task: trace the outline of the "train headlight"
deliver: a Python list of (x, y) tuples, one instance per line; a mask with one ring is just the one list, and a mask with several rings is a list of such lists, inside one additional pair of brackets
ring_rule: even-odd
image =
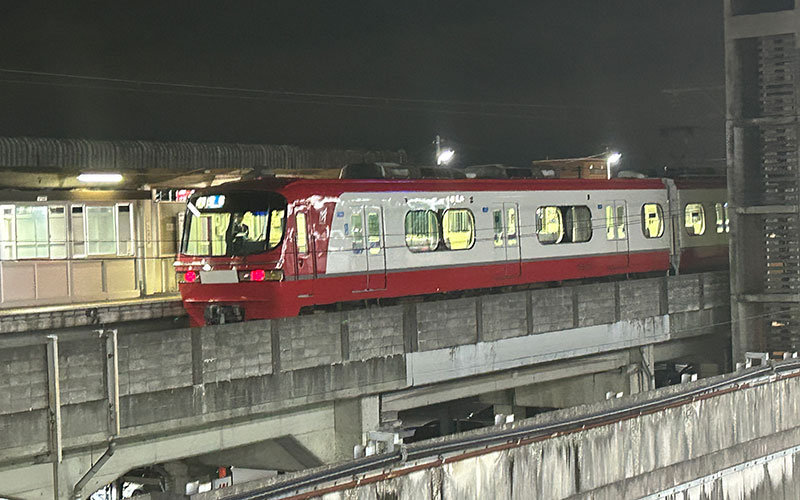
[(281, 270), (273, 270), (253, 269), (255, 270), (243, 271), (239, 271), (239, 281), (242, 282), (248, 281), (252, 282), (273, 281), (282, 281), (284, 276), (283, 271)]

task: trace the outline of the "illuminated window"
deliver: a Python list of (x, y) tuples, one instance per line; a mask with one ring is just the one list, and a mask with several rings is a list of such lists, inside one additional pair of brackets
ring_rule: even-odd
[(380, 213), (373, 211), (368, 211), (367, 216), (367, 241), (370, 255), (379, 255), (381, 251), (381, 234)]
[(269, 244), (269, 249), (276, 248), (283, 236), (284, 230), (285, 210), (281, 209), (282, 210), (272, 210), (270, 214)]
[(618, 239), (622, 240), (626, 238), (625, 227), (626, 220), (625, 205), (616, 205), (616, 215), (617, 235)]
[(307, 236), (306, 214), (302, 212), (296, 214), (297, 234), (296, 243), (297, 241), (297, 249), (298, 253), (303, 254), (308, 253)]
[(226, 234), (230, 221), (231, 214), (227, 213), (204, 213), (199, 216), (192, 217), (186, 249), (186, 253), (190, 255), (204, 255), (219, 256), (226, 255), (227, 249)]
[(704, 234), (705, 230), (705, 215), (703, 206), (699, 203), (694, 203), (690, 204), (687, 204), (685, 208), (685, 226), (687, 233), (691, 236), (698, 236)]
[(728, 233), (730, 232), (730, 226), (729, 211), (728, 202), (724, 203), (724, 218), (725, 232)]
[(16, 238), (14, 214), (14, 205), (4, 205), (0, 207), (0, 260), (11, 260), (16, 258)]
[(586, 206), (571, 206), (567, 207), (560, 207), (563, 216), (565, 229), (564, 234), (564, 242), (578, 243), (590, 241), (592, 234), (592, 229), (591, 210)]
[(494, 241), (494, 247), (502, 247), (504, 244), (504, 233), (502, 215), (502, 211), (498, 209), (493, 211), (493, 219)]
[(612, 240), (616, 239), (616, 228), (614, 220), (614, 210), (613, 205), (607, 205), (605, 208), (606, 228), (607, 236), (607, 240)]
[(718, 233), (729, 232), (729, 222), (727, 216), (727, 203), (723, 205), (722, 203), (715, 203), (716, 227), (716, 232)]
[(364, 246), (363, 219), (359, 208), (359, 213), (353, 213), (350, 220), (352, 241), (353, 239), (352, 247), (354, 252), (359, 253), (363, 250)]
[(536, 221), (537, 237), (540, 243), (547, 245), (560, 243), (564, 236), (564, 227), (562, 213), (558, 206), (543, 206), (536, 209)]
[(652, 203), (648, 204), (644, 204), (642, 208), (642, 227), (643, 233), (646, 238), (659, 238), (663, 235), (664, 229), (664, 220), (662, 207), (659, 204)]
[(117, 214), (118, 240), (117, 238), (117, 254), (121, 256), (129, 256), (134, 254), (133, 241), (133, 216), (130, 204), (121, 204), (116, 206)]
[(517, 237), (517, 212), (515, 207), (509, 207), (507, 210), (506, 228), (507, 242), (507, 246), (511, 247), (516, 246), (518, 242)]
[(87, 230), (87, 247), (89, 255), (107, 255), (116, 254), (116, 240), (115, 231), (114, 208), (107, 206), (87, 206), (85, 211)]
[(405, 217), (405, 238), (406, 246), (413, 252), (423, 252), (435, 250), (439, 242), (439, 227), (436, 215), (433, 211), (427, 210), (415, 210), (407, 213)]
[(72, 252), (73, 257), (86, 257), (86, 244), (84, 210), (84, 206), (71, 206), (71, 230)]
[(52, 259), (62, 259), (66, 258), (66, 240), (67, 240), (65, 206), (49, 206), (48, 211), (49, 239), (49, 257)]
[(451, 250), (462, 250), (471, 248), (474, 244), (475, 236), (474, 217), (471, 211), (467, 209), (451, 209), (445, 211), (442, 218), (443, 234), (445, 246)]
[[(48, 221), (47, 210), (47, 206), (30, 206), (22, 205), (16, 207), (16, 214), (17, 258), (21, 259), (34, 258), (47, 258), (49, 254), (48, 231), (47, 225)], [(112, 222), (112, 232), (113, 230), (113, 220)]]

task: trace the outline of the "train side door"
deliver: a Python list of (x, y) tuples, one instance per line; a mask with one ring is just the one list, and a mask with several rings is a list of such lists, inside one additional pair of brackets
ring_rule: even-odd
[(493, 207), (492, 214), (494, 249), (498, 259), (504, 261), (504, 270), (503, 277), (508, 278), (515, 277), (521, 275), (521, 254), (518, 215), (518, 204), (514, 203), (502, 203)]
[(294, 247), (295, 253), (295, 278), (298, 282), (298, 297), (311, 297), (313, 294), (313, 282), (316, 275), (315, 268), (313, 243), (313, 234), (311, 222), (308, 216), (308, 207), (302, 206), (296, 206), (294, 211), (295, 215)]
[(386, 272), (385, 247), (383, 229), (383, 212), (381, 207), (360, 205), (350, 207), (347, 233), (351, 235), (352, 249), (351, 261), (357, 280), (354, 287), (354, 291), (380, 290), (386, 288)]
[(629, 264), (629, 256), (630, 248), (628, 231), (629, 231), (627, 203), (623, 200), (612, 200), (605, 207), (606, 231), (607, 239), (615, 241), (615, 250), (617, 255), (623, 258), (616, 262), (620, 263), (612, 268), (627, 268)]

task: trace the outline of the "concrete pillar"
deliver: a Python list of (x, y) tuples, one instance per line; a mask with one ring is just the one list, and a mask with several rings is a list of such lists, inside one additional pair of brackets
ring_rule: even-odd
[(359, 444), (365, 444), (364, 434), (371, 430), (378, 430), (380, 418), (379, 403), (379, 396), (375, 395), (345, 400), (338, 400), (334, 402), (334, 443), (336, 460), (352, 459), (354, 447)]
[(189, 470), (188, 465), (181, 461), (173, 461), (164, 464), (164, 468), (168, 475), (167, 480), (167, 492), (177, 494), (184, 495), (186, 490), (186, 484), (192, 479), (189, 474)]

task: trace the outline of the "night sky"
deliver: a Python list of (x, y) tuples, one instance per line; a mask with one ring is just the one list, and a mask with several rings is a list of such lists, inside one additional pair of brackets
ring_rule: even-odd
[(504, 2), (244, 2), (66, 2), (6, 0), (0, 4), (0, 135), (110, 139), (174, 140), (285, 144), (315, 147), (405, 149), (414, 160), (428, 160), (434, 135), (440, 133), (460, 154), (461, 163), (504, 162), (521, 164), (535, 158), (584, 156), (612, 148), (624, 152), (625, 168), (650, 171), (663, 167), (718, 165), (724, 156), (723, 23), (721, 0), (627, 0)]

